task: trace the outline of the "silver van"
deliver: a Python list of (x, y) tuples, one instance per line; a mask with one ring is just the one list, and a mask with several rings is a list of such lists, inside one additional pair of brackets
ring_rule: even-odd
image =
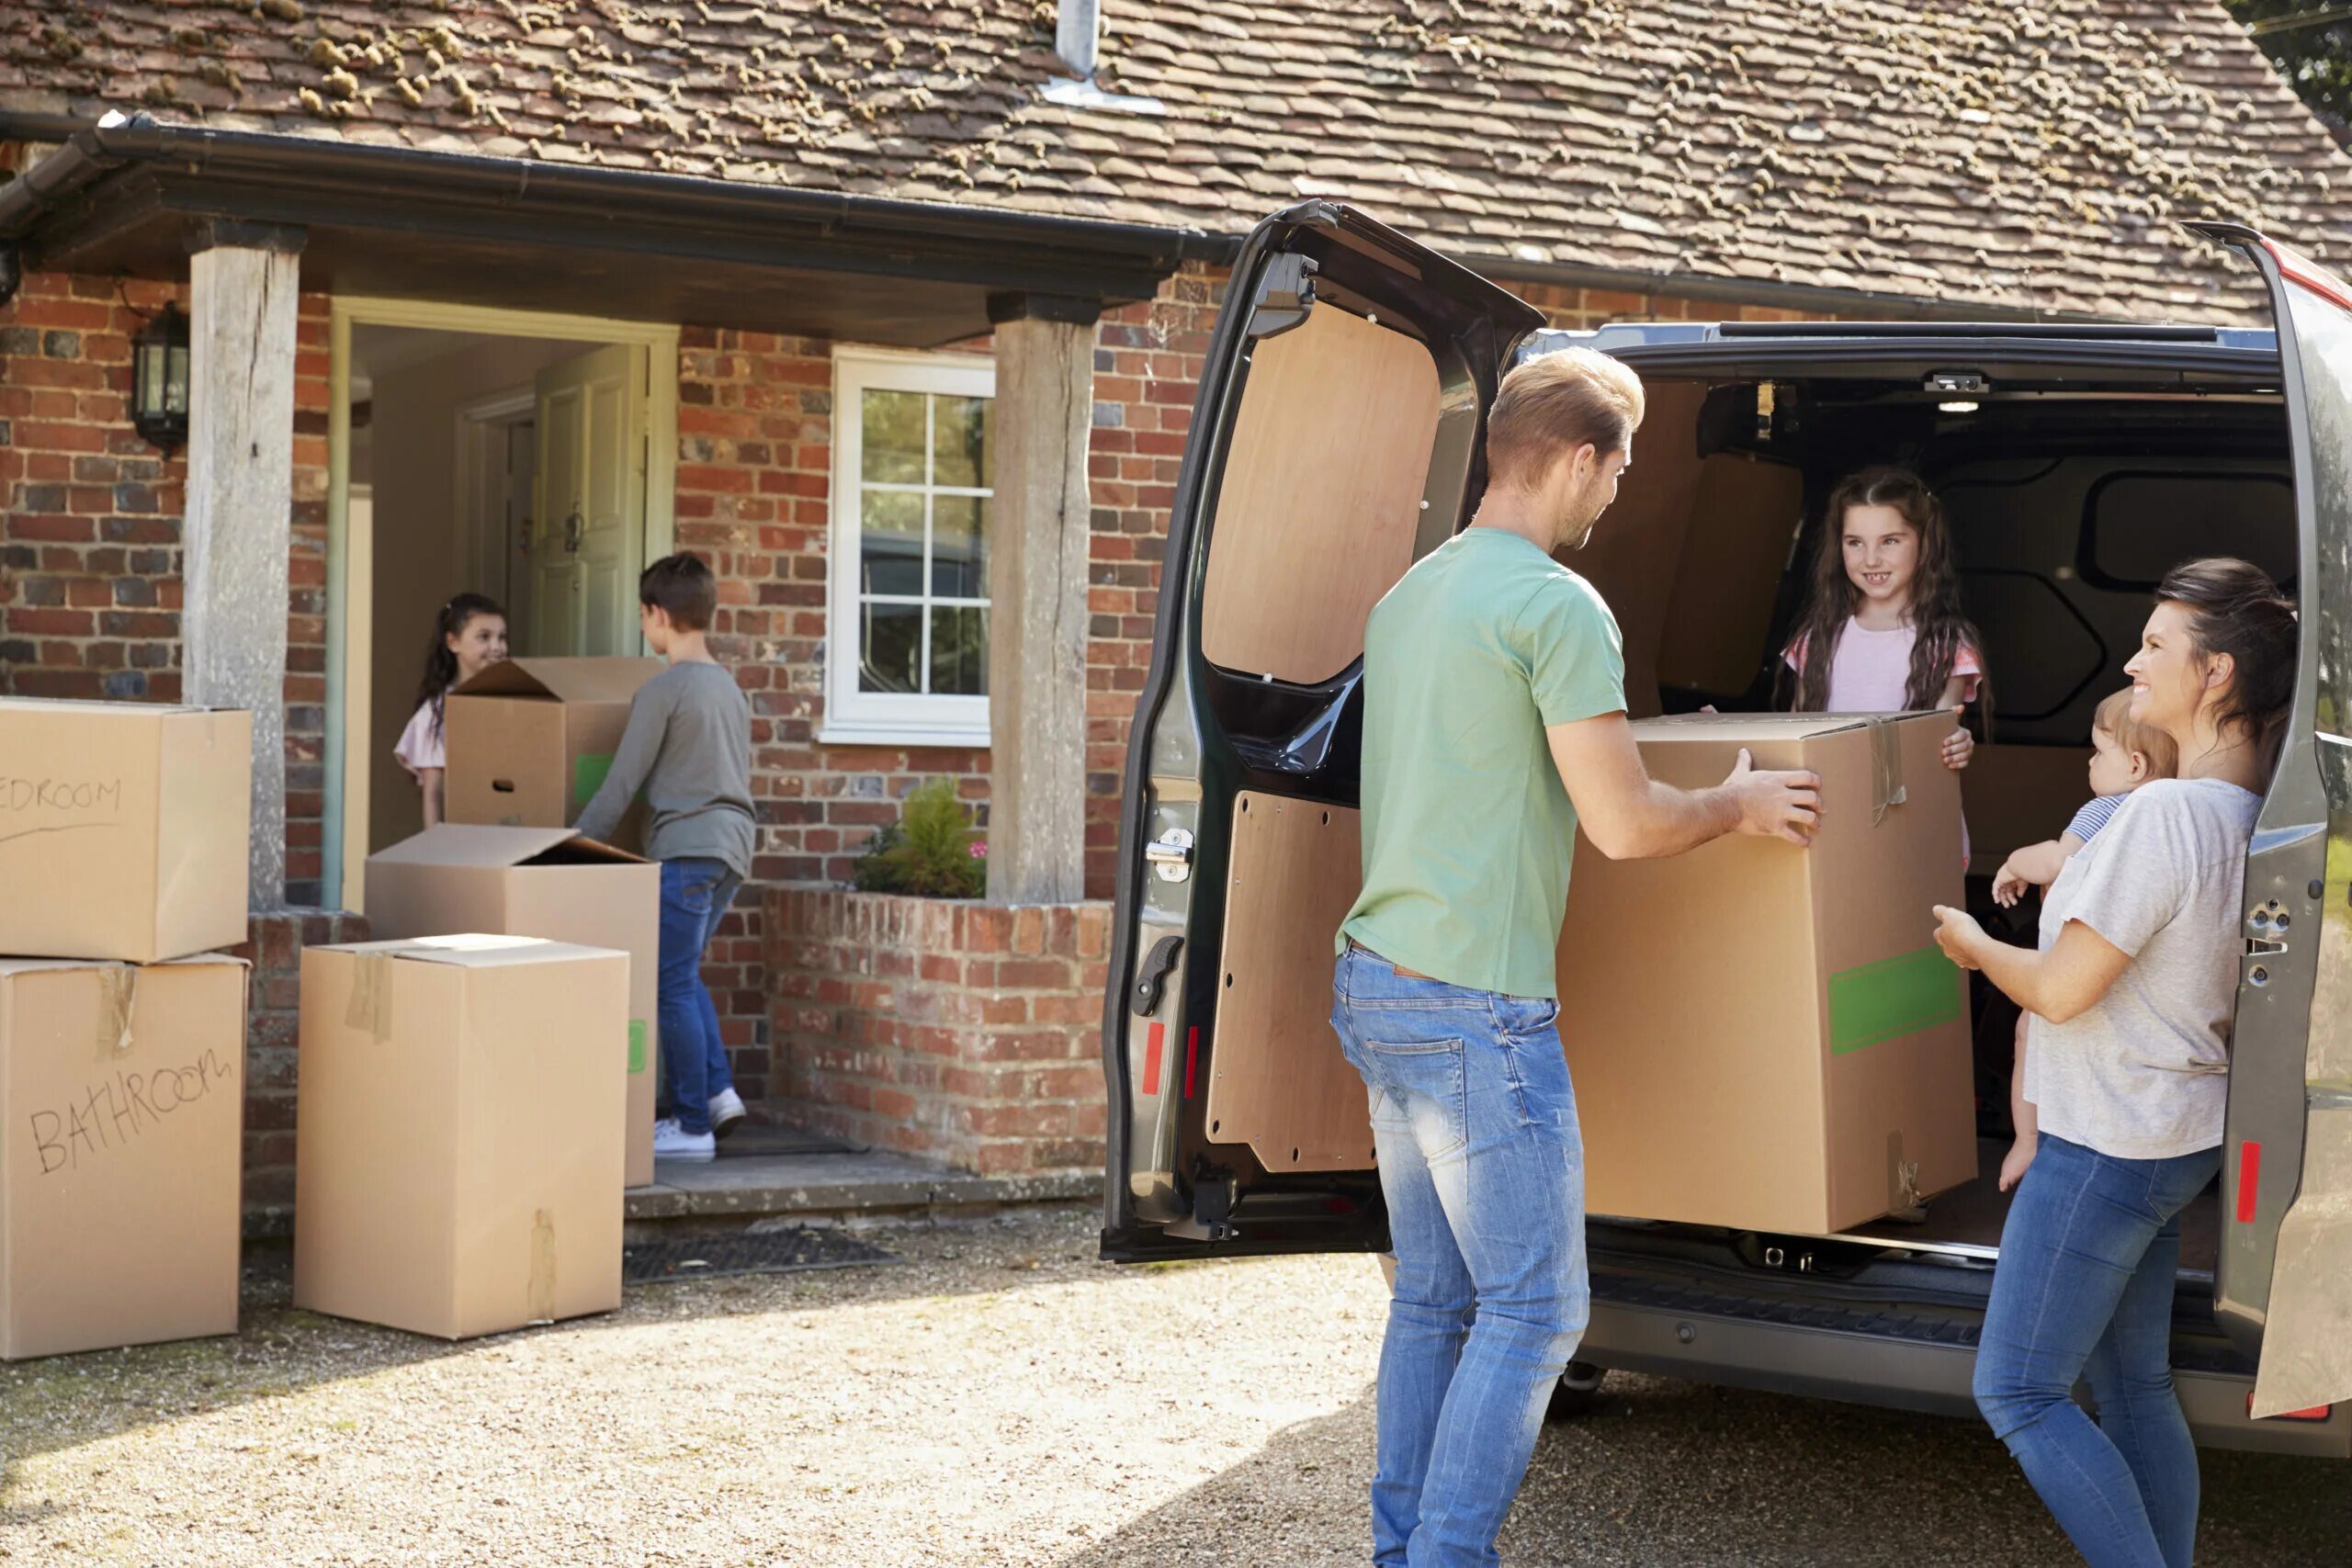
[[(2187, 1219), (2173, 1352), (2184, 1406), (2203, 1443), (2352, 1458), (2352, 288), (2249, 228), (2199, 225), (2267, 281), (2276, 329), (2003, 322), (1659, 323), (1560, 333), (1521, 300), (1343, 205), (1310, 201), (1269, 217), (1239, 254), (1208, 354), (1170, 520), (1152, 662), (1131, 736), (1105, 1032), (1110, 1140), (1103, 1256), (1117, 1261), (1385, 1248), (1386, 1228), (1363, 1089), (1328, 1027), (1333, 932), (1356, 891), (1363, 628), (1371, 606), (1413, 561), (1465, 525), (1481, 495), (1483, 413), (1510, 367), (1575, 343), (1603, 349), (1638, 368), (1651, 402), (1623, 496), (1575, 564), (1605, 592), (1623, 626), (1634, 714), (1767, 707), (1828, 485), (1867, 462), (1906, 461), (1944, 498), (1998, 706), (1962, 785), (1975, 852), (1971, 904), (1997, 926), (1985, 876), (2015, 845), (2054, 835), (2079, 802), (2092, 707), (2117, 686), (2162, 571), (2191, 555), (2233, 553), (2261, 564), (2301, 598), (2303, 639), (2292, 727), (2248, 860), (2224, 1171)], [(1591, 1217), (1592, 1324), (1553, 1404), (1561, 1416), (1588, 1406), (1608, 1368), (1967, 1415), (1971, 1368), (2006, 1204), (1992, 1179), (2007, 1138), (2010, 1006), (1977, 981), (1974, 999), (1984, 1177), (1928, 1202), (1924, 1221), (1804, 1236)]]

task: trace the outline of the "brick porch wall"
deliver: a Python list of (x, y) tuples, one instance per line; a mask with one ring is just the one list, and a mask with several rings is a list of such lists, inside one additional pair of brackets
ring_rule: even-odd
[(795, 1123), (886, 1149), (923, 1156), (987, 1176), (1102, 1168), (1105, 1109), (1100, 1041), (1110, 908), (1102, 904), (1007, 907), (839, 891), (784, 889), (768, 895), (767, 976), (780, 1058), (775, 1102)]
[(248, 989), (243, 1138), (245, 1227), (249, 1235), (288, 1235), (293, 1199), (300, 953), (305, 946), (368, 941), (367, 923), (361, 916), (311, 910), (293, 910), (251, 917), (247, 943), (232, 951), (253, 964)]

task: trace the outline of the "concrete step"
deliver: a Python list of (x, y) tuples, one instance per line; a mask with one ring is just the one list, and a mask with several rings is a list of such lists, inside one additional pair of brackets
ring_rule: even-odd
[(854, 1148), (833, 1140), (764, 1126), (746, 1129), (723, 1143), (718, 1158), (709, 1162), (657, 1161), (653, 1185), (627, 1191), (624, 1213), (633, 1236), (684, 1228), (736, 1229), (770, 1220), (797, 1222), (971, 1212), (1009, 1205), (1100, 1199), (1102, 1175), (1088, 1171), (982, 1177), (903, 1155)]

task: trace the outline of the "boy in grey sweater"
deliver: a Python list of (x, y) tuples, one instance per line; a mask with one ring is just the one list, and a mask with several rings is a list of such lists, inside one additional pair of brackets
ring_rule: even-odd
[(698, 557), (677, 553), (651, 563), (639, 577), (640, 626), (647, 643), (670, 667), (638, 690), (609, 773), (575, 824), (582, 836), (607, 840), (641, 788), (650, 814), (646, 852), (662, 865), (658, 1019), (666, 1105), (655, 1125), (655, 1157), (709, 1161), (717, 1142), (744, 1120), (744, 1106), (734, 1089), (713, 1001), (700, 976), (702, 955), (752, 865), (755, 831), (750, 788), (750, 704), (731, 675), (707, 651), (707, 634), (717, 605), (716, 578)]

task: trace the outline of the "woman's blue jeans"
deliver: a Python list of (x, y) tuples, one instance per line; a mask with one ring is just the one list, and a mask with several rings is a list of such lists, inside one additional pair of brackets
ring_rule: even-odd
[[(2169, 1357), (2182, 1212), (2220, 1169), (2220, 1147), (2168, 1159), (2135, 1160), (2110, 1157), (2045, 1132), (2007, 1213), (1973, 1374), (1975, 1402), (2090, 1568), (2189, 1568), (2200, 1488), (2194, 1445), (2173, 1385)], [(2098, 1414), (2094, 1421), (2072, 1398), (2077, 1378), (2086, 1379)]]
[(1347, 1058), (1364, 1078), (1397, 1268), (1376, 1383), (1377, 1454), (1372, 1497), (1375, 1564), (1382, 1568), (1462, 1568), (1497, 1563), (1494, 1542), (1524, 1475), (1551, 1393), (1589, 1320), (1581, 1140), (1553, 1000), (1491, 994), (1396, 974), (1391, 962), (1353, 946), (1337, 962), (1333, 1023)]
[(661, 862), (661, 909), (657, 1007), (665, 1115), (674, 1115), (686, 1134), (709, 1134), (708, 1100), (732, 1085), (715, 1006), (700, 974), (703, 953), (727, 911), (741, 880), (721, 862), (707, 858)]

